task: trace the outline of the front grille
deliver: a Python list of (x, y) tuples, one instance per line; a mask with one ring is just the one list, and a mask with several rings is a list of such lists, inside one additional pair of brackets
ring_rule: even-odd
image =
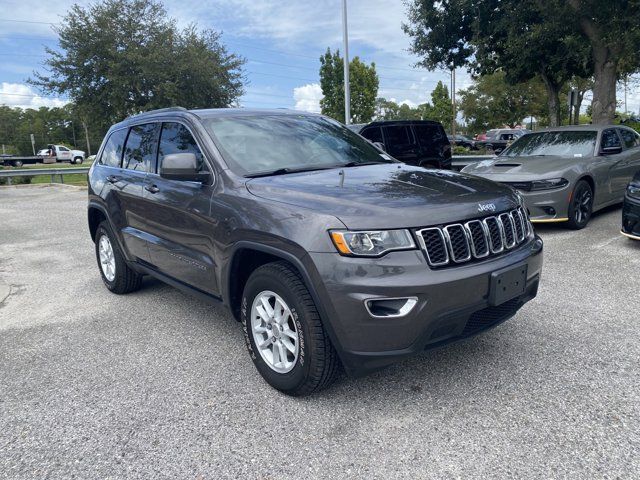
[(473, 335), (492, 326), (493, 325), (514, 315), (520, 307), (522, 303), (519, 298), (515, 298), (497, 306), (491, 306), (473, 313), (466, 324), (462, 334), (463, 337)]
[(514, 210), (497, 215), (469, 221), (465, 223), (456, 223), (443, 226), (426, 228), (417, 232), (418, 238), (430, 266), (437, 268), (468, 262), (474, 259), (480, 259), (512, 249), (524, 242), (532, 231), (527, 212), (521, 207)]

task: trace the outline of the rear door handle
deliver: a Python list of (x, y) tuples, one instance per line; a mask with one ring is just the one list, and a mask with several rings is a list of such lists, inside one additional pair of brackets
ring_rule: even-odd
[(147, 185), (143, 188), (149, 192), (153, 194), (154, 194), (160, 191), (160, 189), (155, 185)]
[(120, 178), (114, 175), (110, 175), (106, 177), (106, 179), (108, 182), (113, 184), (118, 182), (120, 179)]

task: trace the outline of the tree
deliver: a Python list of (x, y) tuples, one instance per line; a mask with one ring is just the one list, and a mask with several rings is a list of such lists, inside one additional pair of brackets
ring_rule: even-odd
[(539, 98), (544, 96), (545, 87), (540, 79), (534, 79), (524, 83), (513, 85), (509, 84), (506, 80), (504, 72), (497, 72), (493, 74), (478, 76), (470, 88), (459, 91), (460, 101), (460, 108), (471, 131), (476, 132), (483, 132), (491, 128), (501, 127), (507, 125), (512, 128), (519, 124), (528, 116), (534, 116), (538, 119), (546, 114), (546, 107), (540, 104)]
[(564, 0), (534, 0), (527, 2), (516, 0), (444, 0), (438, 3), (425, 0), (409, 0), (409, 23), (403, 27), (412, 38), (411, 51), (423, 57), (420, 64), (429, 68), (452, 68), (466, 66), (472, 74), (481, 75), (504, 71), (508, 82), (512, 84), (522, 83), (537, 77), (542, 79), (547, 90), (549, 123), (553, 126), (560, 124), (560, 107), (559, 94), (564, 84), (575, 75), (590, 76), (589, 50), (580, 37), (574, 17)]
[(425, 119), (440, 121), (446, 130), (451, 126), (453, 119), (453, 108), (447, 87), (440, 80), (431, 94), (432, 104), (427, 103), (420, 106), (424, 120)]
[[(374, 63), (367, 65), (360, 61), (359, 57), (354, 57), (349, 64), (349, 73), (351, 104), (351, 123), (366, 123), (372, 120), (376, 108), (376, 100), (379, 82)], [(345, 119), (344, 104), (344, 65), (338, 49), (334, 53), (328, 48), (325, 54), (320, 57), (320, 83), (323, 95), (320, 104), (322, 113), (344, 123)]]
[(131, 114), (151, 109), (180, 105), (189, 108), (224, 107), (232, 105), (243, 93), (243, 59), (229, 52), (220, 42), (220, 35), (213, 30), (197, 31), (193, 25), (179, 31), (174, 20), (168, 18), (162, 4), (154, 0), (106, 0), (86, 7), (74, 5), (65, 16), (65, 23), (53, 29), (59, 34), (59, 49), (47, 48), (46, 74), (36, 72), (30, 82), (46, 92), (68, 96), (75, 103), (76, 111), (83, 118), (101, 122), (103, 129)]
[(589, 43), (593, 62), (594, 83), (593, 88), (592, 115), (593, 123), (600, 124), (611, 123), (615, 115), (616, 105), (616, 81), (622, 76), (635, 71), (640, 67), (640, 31), (638, 27), (640, 20), (640, 2), (636, 0), (613, 1), (591, 0), (568, 0), (573, 14), (577, 19), (580, 30)]

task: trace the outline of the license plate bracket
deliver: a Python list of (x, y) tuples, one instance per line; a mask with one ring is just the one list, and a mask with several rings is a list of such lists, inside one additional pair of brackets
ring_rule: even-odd
[(500, 305), (524, 293), (526, 287), (527, 271), (528, 267), (527, 262), (514, 267), (509, 267), (492, 273), (490, 279), (489, 304), (493, 306)]

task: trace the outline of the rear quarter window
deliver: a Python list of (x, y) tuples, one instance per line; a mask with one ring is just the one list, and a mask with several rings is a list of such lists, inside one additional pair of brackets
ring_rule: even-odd
[(120, 167), (124, 145), (127, 133), (127, 129), (123, 129), (112, 132), (108, 138), (98, 161), (99, 164), (112, 167)]
[(430, 155), (439, 155), (443, 152), (443, 147), (450, 144), (443, 127), (437, 124), (414, 124), (413, 127), (421, 147)]

